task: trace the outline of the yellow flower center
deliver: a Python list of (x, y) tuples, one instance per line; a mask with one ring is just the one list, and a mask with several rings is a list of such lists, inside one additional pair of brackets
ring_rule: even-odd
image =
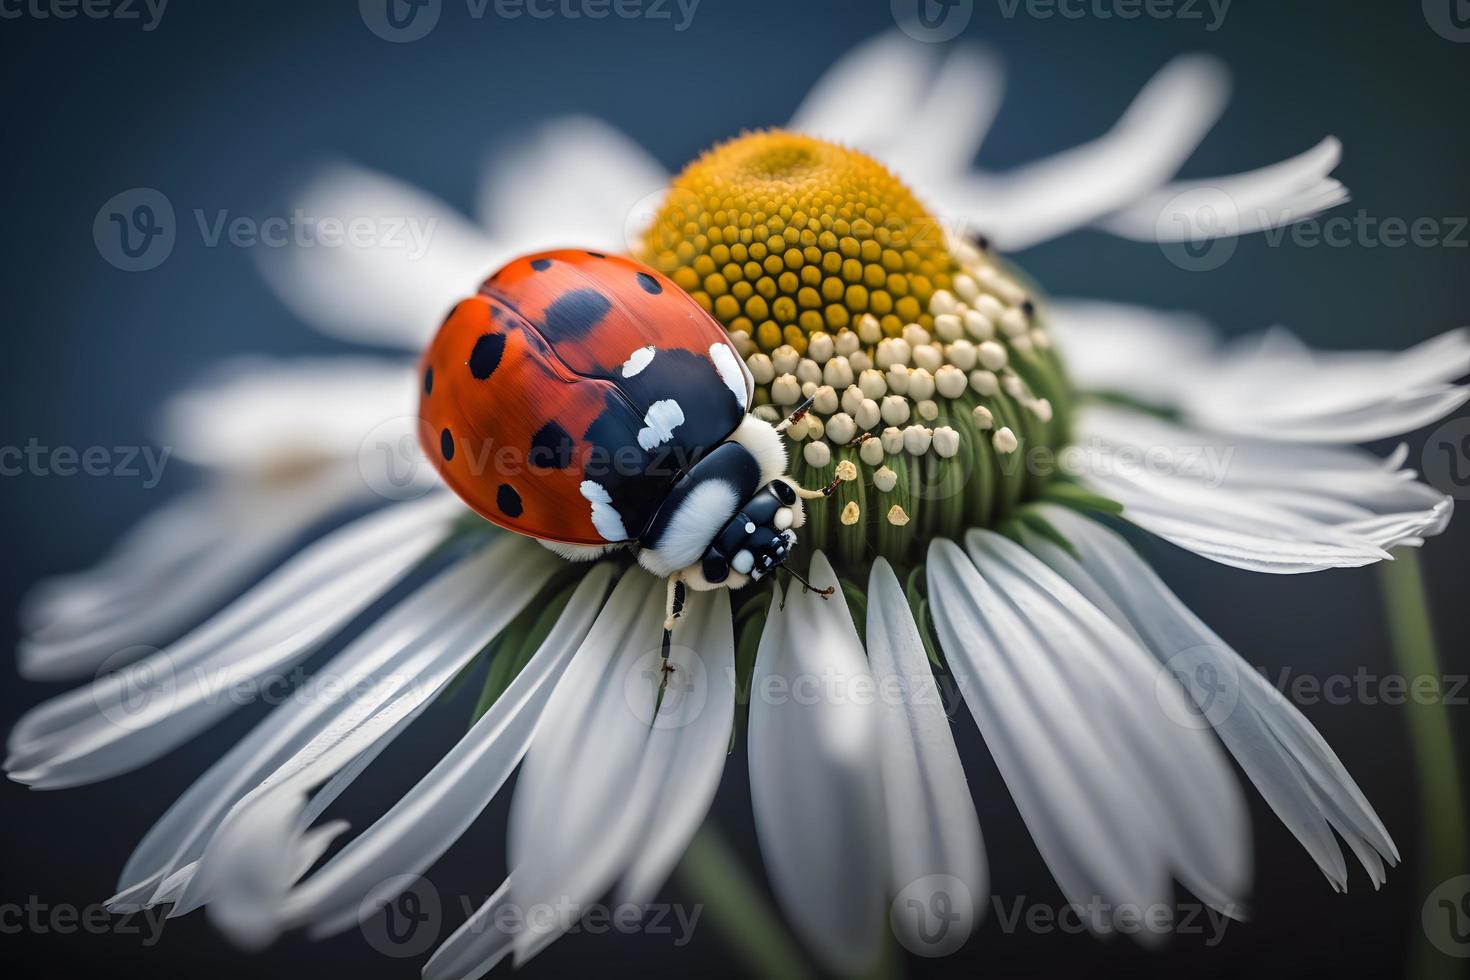
[(898, 337), (909, 323), (931, 328), (930, 301), (937, 290), (949, 289), (956, 269), (943, 229), (898, 178), (872, 158), (832, 143), (799, 134), (773, 130), (747, 134), (714, 147), (687, 167), (673, 183), (669, 195), (645, 236), (645, 259), (673, 279), (728, 327), (737, 340), (747, 338), (760, 350), (771, 354), (784, 344), (805, 355), (810, 336), (820, 330), (836, 334), (870, 312), (883, 336)]

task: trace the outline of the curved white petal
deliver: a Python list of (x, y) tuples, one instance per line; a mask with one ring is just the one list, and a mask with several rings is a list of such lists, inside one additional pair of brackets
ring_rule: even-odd
[(508, 876), (496, 890), (433, 954), (422, 970), (422, 980), (478, 980), (496, 966), (512, 951), (515, 938), (521, 931), (503, 917), (506, 910), (511, 908), (512, 876)]
[(1218, 341), (1215, 332), (1200, 316), (1183, 312), (1163, 311), (1100, 300), (1056, 299), (1046, 305), (1046, 329), (1053, 334), (1059, 355), (1065, 360), (1069, 376), (1081, 390), (1096, 393), (1121, 393), (1143, 403), (1167, 405), (1186, 397), (1190, 379), (1212, 353)]
[(898, 31), (887, 31), (851, 49), (828, 68), (807, 93), (787, 125), (792, 130), (863, 149), (883, 143), (896, 120), (906, 119), (923, 100), (936, 53), (932, 45), (918, 44)]
[(1198, 733), (1172, 725), (1168, 709), (1184, 710), (1184, 695), (1177, 685), (1156, 685), (1157, 668), (1144, 650), (1077, 591), (1017, 544), (987, 531), (967, 535), (968, 557), (949, 541), (932, 544), (929, 561), (930, 601), (947, 659), (1046, 862), (1069, 900), (1168, 904), (1171, 872), (1210, 903), (1236, 913), (1250, 873), (1248, 824), (1243, 803), (1217, 747)]
[(48, 701), (27, 713), (9, 734), (7, 768), (12, 779), (41, 789), (78, 785), (132, 770), (158, 757), (232, 711), (232, 691), (298, 661), (376, 599), (442, 540), (451, 523), (463, 513), (462, 507), (445, 493), (422, 500), (393, 506), (336, 531), (300, 553), (226, 609), (172, 645), (96, 682)]
[(1256, 571), (1294, 573), (1367, 564), (1388, 557), (1387, 549), (1440, 533), (1447, 524), (1453, 503), (1443, 494), (1412, 479), (1412, 474), (1355, 449), (1277, 443), (1188, 429), (1130, 409), (1097, 404), (1078, 414), (1079, 451), (1072, 458), (1091, 487), (1125, 505), (1125, 517), (1162, 537), (1213, 560)]
[(406, 360), (345, 356), (326, 358), (281, 359), (244, 357), (227, 361), (197, 383), (166, 401), (161, 417), (162, 439), (183, 459), (201, 466), (289, 478), (292, 473), (345, 460), (354, 469), (365, 438), (384, 422), (416, 415), (420, 383)]
[(329, 935), (356, 924), (359, 909), (373, 899), (391, 900), (392, 894), (374, 892), (385, 883), (423, 872), (461, 836), (507, 780), (529, 746), (557, 678), (587, 635), (612, 578), (612, 566), (603, 564), (591, 569), (579, 584), (558, 621), (531, 659), (486, 713), (431, 771), (380, 819), (352, 841), (290, 896), (281, 913), (288, 923), (312, 924), (314, 936)]
[[(355, 643), (336, 660), (321, 690), (349, 692), (329, 699), (327, 708), (307, 712), (319, 715), (321, 722), (280, 764), (243, 773), (232, 788), (249, 791), (233, 805), (205, 849), (195, 879), (187, 885), (170, 915), (180, 915), (216, 899), (216, 889), (227, 889), (254, 864), (269, 861), (269, 855), (251, 852), (250, 847), (293, 848), (313, 821), (430, 702), (466, 663), (520, 613), (551, 575), (557, 562), (529, 541), (507, 537), (489, 546), (479, 555), (440, 575), (405, 602), (393, 628)], [(254, 821), (256, 812), (267, 812), (323, 783), (287, 839), (259, 840), (252, 844), (237, 839), (229, 828), (233, 823)], [(300, 921), (284, 890), (257, 896), (258, 908), (244, 917), (254, 925), (270, 917), (280, 929)], [(378, 669), (356, 668), (359, 661), (372, 662)], [(293, 728), (289, 715), (280, 727)]]
[[(1329, 176), (1341, 160), (1342, 146), (1335, 137), (1327, 137), (1313, 148), (1293, 158), (1246, 173), (1169, 183), (1097, 223), (1100, 228), (1119, 236), (1140, 241), (1169, 241), (1198, 240), (1210, 231), (1219, 235), (1246, 234), (1308, 218), (1347, 199), (1347, 190)], [(1197, 212), (1201, 206), (1216, 209), (1208, 218)]]
[(296, 195), (293, 204), (314, 226), (311, 239), (282, 248), (257, 250), (260, 269), (275, 292), (297, 315), (324, 332), (346, 340), (420, 350), (456, 302), (475, 291), (480, 282), (518, 252), (514, 246), (495, 242), (442, 201), (393, 179), (355, 166), (339, 164), (325, 168)]
[(575, 247), (627, 252), (630, 248), (629, 236), (650, 222), (653, 210), (647, 199), (666, 188), (670, 174), (638, 144), (613, 127), (597, 119), (578, 116), (551, 121), (504, 144), (487, 164), (478, 194), (477, 213), (496, 238), (515, 254), (556, 247)]
[[(873, 760), (878, 757), (880, 732), (872, 679), (840, 589), (828, 600), (806, 590), (782, 597), (778, 587), (758, 649), (751, 690), (748, 742), (752, 803), (764, 864), (774, 890), (797, 933), (824, 964), (837, 973), (857, 974), (870, 967), (879, 953), (888, 862), (885, 844), (881, 779)], [(820, 552), (813, 560), (809, 579), (818, 587), (838, 585), (830, 565)]]
[[(919, 909), (928, 910), (941, 891), (953, 906), (954, 879), (964, 885), (973, 914), (968, 924), (976, 923), (988, 905), (988, 873), (978, 817), (925, 649), (904, 593), (886, 560), (876, 561), (869, 579), (866, 633), (867, 651), (882, 713), (880, 759), (887, 818), (892, 891), (920, 902)], [(941, 954), (957, 948), (969, 935), (945, 932), (939, 942), (926, 930), (927, 920), (901, 909), (893, 920), (905, 932), (904, 947)]]
[(363, 489), (361, 482), (326, 473), (298, 485), (254, 488), (222, 480), (164, 503), (125, 534), (96, 567), (42, 581), (27, 598), (21, 614), (27, 631), (18, 649), (19, 673), (31, 681), (73, 680), (96, 672), (105, 664), (113, 670), (144, 656), (192, 626), (247, 583), (311, 525), (338, 508)]
[(1448, 384), (1470, 373), (1470, 328), (1461, 328), (1441, 335), (1402, 352), (1326, 352), (1310, 350), (1283, 329), (1235, 343), (1196, 376), (1180, 406), (1192, 421), (1222, 432), (1286, 441), (1363, 442), (1404, 433), (1442, 418), (1470, 400), (1470, 388)]
[(671, 661), (675, 668), (639, 765), (655, 775), (656, 786), (643, 804), (650, 823), (619, 884), (619, 901), (640, 905), (650, 902), (679, 861), (712, 804), (724, 770), (734, 723), (735, 689), (734, 637), (728, 589), (692, 594), (675, 632)]
[(974, 174), (944, 188), (935, 201), (943, 211), (983, 230), (1001, 249), (1019, 250), (1071, 231), (1127, 206), (1167, 181), (1191, 154), (1218, 118), (1228, 97), (1229, 82), (1223, 66), (1205, 55), (1176, 58), (1149, 82), (1110, 131), (1094, 141), (1005, 174)]
[(1073, 545), (1075, 560), (1054, 547), (1038, 552), (1069, 581), (1082, 576), (1086, 582), (1107, 592), (1116, 621), (1136, 632), (1165, 670), (1209, 671), (1210, 684), (1186, 684), (1202, 722), (1214, 730), (1279, 817), (1296, 836), (1337, 889), (1346, 889), (1346, 867), (1329, 827), (1337, 830), (1361, 859), (1376, 887), (1384, 878), (1379, 854), (1396, 864), (1399, 854), (1375, 812), (1330, 748), (1303, 715), (1215, 633), (1191, 613), (1123, 539), (1090, 520), (1063, 508), (1046, 506), (1043, 515)]

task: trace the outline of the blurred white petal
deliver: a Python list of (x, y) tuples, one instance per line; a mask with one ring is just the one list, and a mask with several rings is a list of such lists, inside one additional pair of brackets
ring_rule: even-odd
[(1309, 350), (1284, 329), (1236, 342), (1194, 377), (1179, 407), (1194, 421), (1218, 431), (1286, 441), (1362, 442), (1408, 432), (1446, 416), (1470, 400), (1470, 388), (1448, 384), (1470, 373), (1470, 328), (1458, 328), (1401, 352)]
[(350, 230), (355, 223), (370, 229), (368, 235), (344, 236), (335, 244), (314, 241), (258, 251), (260, 270), (279, 297), (299, 316), (323, 332), (349, 341), (420, 350), (456, 302), (473, 292), (482, 280), (522, 250), (514, 243), (495, 242), (452, 208), (435, 198), (397, 180), (350, 165), (340, 164), (325, 168), (296, 195), (292, 206), (313, 221), (331, 220)]
[[(1341, 160), (1341, 142), (1329, 136), (1313, 148), (1293, 158), (1246, 173), (1169, 183), (1097, 223), (1099, 227), (1116, 235), (1140, 241), (1170, 241), (1201, 240), (1207, 231), (1222, 234), (1245, 234), (1301, 220), (1348, 199), (1345, 187), (1329, 176)], [(1206, 215), (1199, 212), (1200, 207), (1215, 208), (1217, 213)]]
[(893, 920), (905, 933), (904, 946), (942, 956), (961, 945), (970, 931), (944, 930), (937, 941), (926, 929), (931, 902), (941, 891), (950, 905), (959, 911), (952, 880), (957, 879), (965, 888), (972, 913), (966, 923), (972, 927), (986, 911), (989, 895), (988, 871), (977, 813), (925, 649), (904, 593), (886, 560), (878, 559), (869, 578), (866, 634), (867, 650), (882, 716), (880, 758), (887, 818), (892, 891), (919, 901), (922, 918), (899, 908)]
[(1213, 684), (1186, 683), (1201, 723), (1215, 731), (1272, 808), (1340, 891), (1346, 889), (1346, 868), (1329, 826), (1339, 832), (1361, 859), (1376, 887), (1384, 880), (1380, 855), (1393, 865), (1400, 855), (1370, 804), (1330, 748), (1303, 715), (1254, 668), (1190, 611), (1123, 539), (1090, 520), (1063, 508), (1046, 506), (1042, 514), (1073, 545), (1075, 559), (1053, 546), (1038, 549), (1038, 554), (1078, 587), (1101, 588), (1112, 601), (1109, 614), (1140, 636), (1165, 670), (1193, 674), (1207, 667)]
[(937, 53), (933, 45), (918, 44), (899, 31), (887, 31), (851, 49), (828, 68), (807, 93), (788, 123), (788, 129), (862, 149), (881, 144), (888, 138), (896, 122), (906, 119), (923, 100)]
[(1000, 248), (1016, 251), (1061, 235), (1125, 207), (1167, 181), (1189, 157), (1218, 118), (1228, 97), (1229, 83), (1224, 67), (1212, 58), (1196, 55), (1176, 58), (1147, 84), (1109, 133), (1091, 142), (1005, 174), (974, 174), (945, 188), (935, 202), (943, 211), (985, 232)]
[(531, 659), (481, 719), (427, 775), (380, 819), (352, 841), (290, 896), (282, 912), (287, 922), (311, 923), (313, 936), (325, 936), (356, 925), (358, 911), (369, 899), (391, 900), (393, 895), (373, 891), (383, 883), (423, 872), (462, 835), (501, 788), (527, 750), (558, 677), (586, 637), (610, 583), (614, 566), (604, 564), (594, 567), (582, 578), (558, 621)]
[[(798, 935), (828, 968), (842, 974), (858, 974), (871, 967), (880, 951), (885, 886), (888, 870), (879, 766), (881, 720), (873, 703), (873, 682), (841, 590), (827, 599), (805, 590), (782, 597), (778, 587), (760, 642), (752, 680), (748, 740), (752, 804), (765, 867), (774, 890)], [(809, 579), (817, 588), (838, 585), (829, 563), (819, 552), (812, 562)]]
[(1046, 305), (1046, 327), (1053, 334), (1059, 356), (1063, 358), (1070, 378), (1082, 390), (1094, 393), (1121, 393), (1143, 403), (1170, 405), (1185, 397), (1197, 365), (1202, 365), (1217, 345), (1216, 334), (1204, 320), (1190, 313), (1163, 311), (1099, 300), (1057, 299)]
[[(1175, 726), (1168, 710), (1185, 711), (1184, 692), (1175, 684), (1158, 684), (1157, 667), (1142, 648), (1077, 591), (1017, 544), (992, 533), (975, 531), (966, 536), (968, 557), (949, 541), (930, 546), (930, 605), (947, 659), (1047, 864), (1070, 901), (1137, 902), (1144, 906), (1169, 903), (1171, 874), (1213, 905), (1237, 913), (1250, 876), (1248, 821), (1244, 805), (1219, 748), (1198, 732)], [(1141, 941), (1163, 938), (1143, 933)]]
[(502, 961), (512, 950), (514, 941), (520, 929), (503, 929), (505, 910), (511, 908), (512, 877), (508, 876), (495, 892), (434, 952), (422, 970), (422, 980), (478, 980)]
[(12, 779), (41, 789), (85, 784), (135, 769), (172, 749), (230, 712), (234, 705), (229, 690), (295, 664), (376, 599), (438, 544), (464, 508), (446, 494), (392, 507), (336, 531), (300, 553), (226, 609), (172, 645), (94, 683), (49, 700), (24, 715), (9, 735), (6, 768)]
[(601, 120), (577, 116), (544, 123), (531, 132), (506, 142), (487, 164), (478, 194), (477, 213), (498, 241), (506, 243), (516, 255), (551, 248), (589, 248), (621, 253), (629, 250), (628, 232), (639, 229), (653, 218), (651, 206), (646, 216), (636, 214), (649, 197), (665, 190), (670, 174), (636, 142)]
[(1095, 490), (1123, 504), (1127, 519), (1180, 546), (1217, 561), (1254, 571), (1294, 573), (1363, 565), (1387, 558), (1390, 548), (1442, 532), (1453, 510), (1450, 498), (1370, 454), (1352, 449), (1271, 442), (1186, 428), (1134, 410), (1101, 404), (1086, 407), (1077, 418), (1079, 472)]

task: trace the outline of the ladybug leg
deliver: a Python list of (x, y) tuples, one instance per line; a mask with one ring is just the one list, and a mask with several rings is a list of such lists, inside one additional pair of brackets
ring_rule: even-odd
[(675, 669), (670, 660), (672, 632), (678, 620), (682, 616), (687, 594), (687, 587), (679, 573), (668, 578), (667, 605), (667, 613), (662, 636), (661, 647), (662, 662), (659, 695), (661, 696), (667, 685), (669, 676)]
[(774, 427), (777, 433), (783, 432), (793, 424), (803, 418), (814, 402), (814, 397), (809, 397), (802, 401), (797, 407), (788, 417)]
[(830, 483), (818, 490), (812, 490), (804, 488), (796, 487), (796, 494), (803, 499), (822, 499), (831, 496), (841, 484), (840, 478), (834, 478)]

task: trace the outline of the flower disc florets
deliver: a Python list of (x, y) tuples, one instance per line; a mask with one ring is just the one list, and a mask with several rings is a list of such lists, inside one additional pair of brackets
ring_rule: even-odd
[(1053, 469), (1038, 463), (1037, 450), (1054, 450), (1064, 442), (1070, 392), (1031, 291), (987, 248), (948, 234), (895, 175), (866, 155), (822, 140), (778, 131), (762, 131), (721, 144), (694, 162), (676, 180), (641, 244), (641, 257), (668, 275), (726, 325), (757, 381), (756, 414), (775, 423), (809, 397), (813, 410), (788, 429), (795, 477), (807, 487), (840, 480), (836, 495), (813, 506), (805, 541), (859, 564), (879, 554), (902, 562), (918, 556), (920, 543), (938, 535), (956, 536), (969, 526), (995, 526), (1044, 489)]

